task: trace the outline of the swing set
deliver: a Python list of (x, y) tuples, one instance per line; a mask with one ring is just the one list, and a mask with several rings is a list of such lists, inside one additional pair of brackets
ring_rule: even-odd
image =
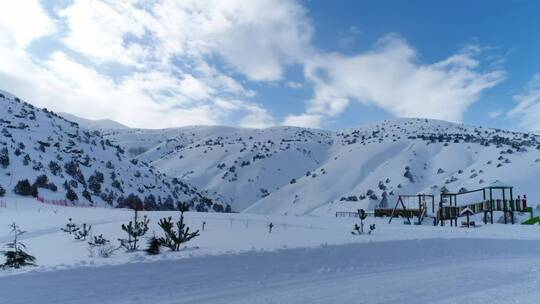
[(415, 195), (399, 195), (394, 208), (379, 208), (375, 209), (375, 217), (389, 217), (389, 223), (391, 223), (393, 218), (398, 217), (402, 217), (406, 219), (403, 223), (411, 225), (411, 219), (418, 218), (414, 223), (416, 225), (420, 225), (424, 219), (428, 216), (428, 206), (431, 205), (431, 213), (435, 214), (435, 196), (426, 194), (417, 194)]

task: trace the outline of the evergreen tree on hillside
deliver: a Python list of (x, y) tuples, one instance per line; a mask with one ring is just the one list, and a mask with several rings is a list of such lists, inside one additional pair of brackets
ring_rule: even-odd
[(7, 148), (5, 147), (0, 150), (0, 164), (4, 169), (8, 167), (10, 163), (9, 154), (9, 152)]
[(88, 182), (88, 186), (91, 191), (95, 194), (100, 194), (101, 192), (101, 188), (102, 184), (104, 181), (104, 176), (101, 172), (97, 171), (95, 171), (95, 173), (89, 177)]
[(85, 189), (86, 190), (83, 190), (82, 194), (85, 199), (92, 203), (93, 203), (92, 197), (89, 191)]
[(38, 193), (37, 188), (31, 185), (27, 178), (23, 180), (18, 181), (13, 191), (17, 194), (25, 196), (30, 196), (37, 197)]
[(49, 168), (52, 174), (54, 175), (58, 175), (62, 170), (61, 166), (56, 162), (51, 160), (49, 163)]
[(158, 209), (157, 208), (157, 204), (154, 195), (150, 194), (149, 196), (145, 197), (144, 202), (144, 209), (146, 210), (150, 210), (150, 211)]
[(78, 200), (78, 196), (70, 187), (68, 189), (67, 188), (66, 197), (69, 201), (73, 202)]
[(46, 188), (48, 185), (48, 177), (44, 174), (42, 174), (37, 177), (33, 185), (34, 187), (39, 188)]

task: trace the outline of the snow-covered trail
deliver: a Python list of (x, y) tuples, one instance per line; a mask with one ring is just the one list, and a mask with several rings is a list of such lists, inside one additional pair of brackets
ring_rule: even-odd
[(9, 276), (0, 277), (0, 293), (5, 303), (141, 303), (175, 304), (180, 303), (527, 303), (540, 296), (540, 241), (523, 240), (453, 239), (424, 239), (329, 246), (313, 248), (279, 250), (270, 252), (252, 252), (143, 263), (132, 263), (115, 266), (94, 267), (42, 272), (32, 272)]

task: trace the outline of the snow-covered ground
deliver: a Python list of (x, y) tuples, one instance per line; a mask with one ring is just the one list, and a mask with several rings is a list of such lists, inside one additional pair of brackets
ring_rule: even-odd
[[(38, 266), (19, 271), (0, 270), (0, 286), (1, 302), (10, 303), (387, 303), (529, 303), (540, 296), (540, 226), (510, 225), (486, 225), (473, 229), (450, 227), (404, 225), (400, 219), (389, 224), (383, 219), (367, 218), (366, 223), (378, 225), (373, 235), (351, 235), (352, 226), (359, 221), (353, 218), (273, 216), (246, 214), (187, 213), (187, 225), (199, 230), (206, 221), (205, 231), (178, 253), (167, 252), (151, 257), (142, 252), (128, 253), (120, 250), (111, 258), (90, 257), (86, 242), (77, 241), (59, 229), (71, 218), (77, 223), (92, 223), (92, 231), (114, 241), (123, 235), (120, 226), (131, 218), (132, 214), (129, 210), (114, 209), (61, 207), (39, 204), (31, 199), (4, 199), (8, 208), (0, 208), (0, 242), (5, 244), (10, 238), (7, 225), (15, 220), (27, 232), (22, 238), (28, 249), (37, 259)], [(151, 220), (151, 230), (159, 234), (156, 224), (159, 218), (178, 215), (173, 212), (144, 212)], [(275, 225), (270, 235), (267, 225), (271, 222)]]

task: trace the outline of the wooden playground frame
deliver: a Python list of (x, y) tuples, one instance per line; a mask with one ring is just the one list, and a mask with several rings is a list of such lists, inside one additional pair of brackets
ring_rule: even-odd
[[(513, 225), (515, 223), (514, 212), (523, 212), (528, 210), (526, 202), (526, 199), (514, 199), (512, 186), (490, 186), (483, 188), (455, 193), (440, 193), (440, 199), (437, 211), (435, 204), (435, 195), (421, 194), (400, 194), (394, 208), (376, 208), (374, 211), (374, 217), (389, 217), (389, 224), (396, 217), (403, 217), (407, 219), (407, 224), (411, 224), (411, 218), (418, 218), (416, 223), (420, 224), (428, 215), (428, 211), (432, 211), (429, 216), (433, 218), (433, 224), (444, 226), (446, 221), (450, 221), (451, 226), (457, 226), (460, 213), (467, 208), (471, 210), (473, 214), (483, 213), (483, 220), (486, 225), (488, 221), (493, 225), (493, 211), (502, 211), (504, 215), (504, 223), (508, 224), (508, 217)], [(480, 193), (481, 191), (483, 200), (480, 202), (458, 204), (458, 197), (473, 193)], [(417, 198), (417, 208), (409, 208), (405, 205), (404, 200), (412, 198)], [(428, 207), (431, 202), (431, 208)]]
[[(521, 212), (527, 210), (526, 199), (513, 199), (513, 187), (509, 186), (491, 186), (478, 189), (456, 193), (441, 193), (436, 223), (444, 226), (446, 220), (449, 220), (451, 226), (457, 226), (457, 219), (461, 211), (467, 208), (471, 209), (474, 213), (484, 213), (483, 221), (486, 225), (488, 222), (488, 213), (490, 216), (490, 223), (493, 224), (493, 211), (502, 211), (504, 214), (504, 224), (508, 223), (507, 215), (510, 215), (511, 223), (514, 224), (514, 212)], [(468, 194), (482, 192), (483, 198), (483, 202), (469, 203), (458, 206), (457, 197)], [(500, 198), (494, 198), (494, 191), (500, 191)], [(508, 193), (509, 199), (506, 198)]]
[[(376, 217), (390, 216), (389, 223), (391, 223), (392, 219), (396, 217), (406, 217), (409, 224), (411, 223), (410, 219), (416, 217), (418, 219), (417, 223), (421, 223), (425, 217), (427, 213), (428, 207), (428, 199), (431, 203), (431, 207), (433, 214), (435, 211), (435, 195), (421, 194), (410, 195), (406, 194), (400, 194), (396, 203), (393, 209), (389, 208), (376, 208), (374, 211), (375, 218)], [(411, 198), (417, 198), (418, 208), (412, 209), (407, 209), (404, 203), (403, 199), (409, 199)], [(402, 208), (398, 209), (401, 204)]]

